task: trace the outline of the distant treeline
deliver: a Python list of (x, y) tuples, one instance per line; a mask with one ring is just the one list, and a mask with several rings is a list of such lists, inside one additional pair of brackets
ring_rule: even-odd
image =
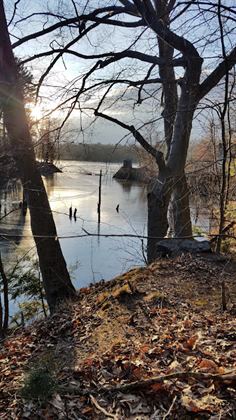
[(138, 160), (137, 152), (134, 147), (129, 146), (121, 145), (116, 146), (111, 144), (106, 145), (99, 143), (95, 144), (61, 144), (59, 150), (59, 158), (63, 160), (78, 160), (83, 161), (106, 162), (121, 162), (126, 159), (132, 159), (133, 162), (137, 162)]

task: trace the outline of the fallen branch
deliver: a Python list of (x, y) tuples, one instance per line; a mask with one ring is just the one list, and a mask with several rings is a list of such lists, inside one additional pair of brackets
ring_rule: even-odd
[(180, 379), (184, 380), (189, 379), (195, 379), (199, 381), (206, 380), (218, 381), (223, 382), (229, 382), (231, 385), (234, 381), (236, 384), (236, 370), (223, 374), (215, 374), (200, 372), (177, 372), (165, 375), (161, 375), (150, 378), (123, 384), (119, 384), (112, 387), (101, 387), (94, 390), (87, 390), (83, 388), (71, 386), (63, 386), (59, 388), (62, 393), (69, 394), (88, 395), (91, 399), (92, 395), (98, 395), (99, 393), (114, 392), (125, 392), (130, 391), (141, 388), (145, 388), (153, 385), (157, 383), (161, 383), (169, 380)]
[(236, 382), (236, 371), (234, 371), (224, 374), (213, 374), (201, 372), (178, 372), (165, 375), (161, 375), (147, 379), (146, 379), (125, 384), (120, 384), (113, 387), (100, 388), (99, 391), (116, 392), (123, 392), (130, 391), (135, 389), (148, 387), (157, 383), (160, 383), (168, 380), (179, 379), (188, 379), (192, 378), (200, 381), (203, 380), (213, 380), (224, 382)]

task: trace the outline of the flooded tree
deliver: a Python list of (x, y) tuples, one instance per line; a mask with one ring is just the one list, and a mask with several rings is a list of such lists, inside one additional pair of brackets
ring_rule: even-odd
[[(99, 2), (84, 1), (78, 8), (75, 2), (71, 2), (71, 9), (62, 2), (55, 5), (55, 14), (51, 9), (40, 17), (47, 26), (43, 30), (27, 35), (15, 43), (15, 47), (50, 33), (59, 35), (64, 32), (62, 46), (51, 47), (25, 59), (24, 63), (52, 56), (50, 64), (46, 66), (39, 80), (39, 90), (61, 58), (73, 56), (83, 63), (83, 69), (67, 90), (67, 97), (62, 104), (70, 104), (67, 118), (77, 106), (83, 114), (94, 112), (95, 118), (101, 118), (126, 130), (149, 153), (154, 157), (158, 170), (158, 175), (152, 179), (148, 195), (148, 262), (156, 259), (158, 238), (165, 238), (168, 227), (168, 210), (172, 202), (174, 236), (192, 238), (192, 230), (185, 167), (194, 117), (202, 101), (232, 69), (236, 62), (236, 48), (232, 44), (231, 35), (235, 19), (235, 12), (232, 1), (214, 0), (209, 4), (200, 0), (190, 0), (183, 3), (172, 0), (121, 0), (117, 2), (109, 0), (103, 8)], [(155, 131), (161, 118), (163, 122), (163, 140), (167, 144), (165, 153), (153, 147), (145, 129), (148, 125)], [(223, 55), (220, 40), (225, 39)], [(125, 104), (131, 104), (129, 111), (124, 108)], [(221, 18), (227, 23), (223, 27)], [(33, 17), (29, 13), (29, 20)]]
[(24, 106), (22, 90), (19, 82), (17, 66), (12, 50), (5, 14), (3, 0), (0, 0), (0, 68), (1, 90), (1, 106), (4, 117), (12, 154), (15, 160), (20, 176), (30, 213), (32, 231), (37, 249), (42, 276), (48, 304), (51, 311), (53, 311), (57, 302), (64, 299), (75, 295), (75, 290), (71, 282), (66, 265), (57, 236), (56, 229), (45, 188), (41, 177), (36, 166), (35, 155)]

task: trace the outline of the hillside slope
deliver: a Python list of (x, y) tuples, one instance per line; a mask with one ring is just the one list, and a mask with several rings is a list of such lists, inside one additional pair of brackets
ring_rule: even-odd
[[(76, 302), (69, 302), (48, 320), (38, 321), (31, 326), (14, 332), (0, 345), (0, 419), (7, 419), (142, 419), (225, 419), (236, 418), (236, 310), (236, 282), (234, 265), (186, 255), (172, 260), (161, 260), (145, 268), (135, 269), (107, 283), (103, 282), (81, 290)], [(223, 313), (221, 309), (221, 283), (224, 278), (227, 288), (228, 310)]]

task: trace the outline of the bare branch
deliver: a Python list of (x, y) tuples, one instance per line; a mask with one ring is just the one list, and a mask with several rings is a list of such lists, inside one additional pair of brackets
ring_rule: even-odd
[(193, 59), (194, 58), (202, 62), (202, 60), (193, 44), (183, 37), (179, 36), (175, 33), (171, 31), (163, 21), (163, 20), (158, 17), (150, 1), (143, 2), (139, 0), (134, 0), (134, 2), (147, 24), (157, 35), (160, 38), (168, 44), (182, 53), (186, 57)]
[(111, 122), (116, 124), (125, 129), (129, 131), (143, 148), (150, 154), (154, 157), (159, 167), (159, 169), (164, 169), (165, 165), (163, 154), (162, 152), (158, 151), (146, 141), (139, 131), (137, 131), (133, 125), (128, 125), (117, 119), (108, 115), (98, 111), (99, 110), (95, 110), (94, 112), (95, 116), (101, 117)]
[[(214, 88), (224, 76), (226, 72), (231, 70), (236, 63), (236, 46), (231, 52), (228, 56), (227, 54), (226, 60), (223, 60), (216, 68), (201, 84), (199, 88), (199, 91), (198, 100), (200, 100)], [(227, 64), (226, 66), (226, 62), (227, 60)]]
[(17, 0), (14, 4), (14, 8), (12, 16), (8, 24), (8, 26), (10, 26), (14, 19), (17, 9), (17, 7), (21, 0)]
[[(161, 64), (165, 64), (166, 60), (162, 58), (155, 56), (150, 55), (137, 51), (128, 50), (124, 50), (124, 51), (112, 54), (114, 56), (100, 64), (102, 68), (114, 62), (124, 58), (132, 58), (137, 59), (141, 61), (150, 63), (158, 65)], [(171, 66), (177, 67), (181, 66), (181, 67), (186, 65), (186, 60), (181, 57), (182, 58), (174, 59), (168, 64)]]
[[(109, 23), (107, 18), (98, 18), (98, 15), (104, 13), (109, 13), (109, 16), (125, 12), (125, 9), (122, 7), (118, 7), (113, 6), (109, 7), (106, 7), (98, 9), (89, 14), (83, 14), (78, 17), (77, 16), (73, 18), (63, 20), (42, 30), (28, 35), (22, 38), (18, 41), (12, 44), (12, 47), (15, 48), (30, 40), (38, 38), (56, 30), (63, 27), (74, 24), (79, 24), (81, 20), (86, 21), (96, 21), (100, 23), (104, 22)], [(127, 26), (131, 25), (131, 27), (140, 26), (141, 22), (124, 22), (112, 21), (112, 24), (116, 24), (120, 26)]]

